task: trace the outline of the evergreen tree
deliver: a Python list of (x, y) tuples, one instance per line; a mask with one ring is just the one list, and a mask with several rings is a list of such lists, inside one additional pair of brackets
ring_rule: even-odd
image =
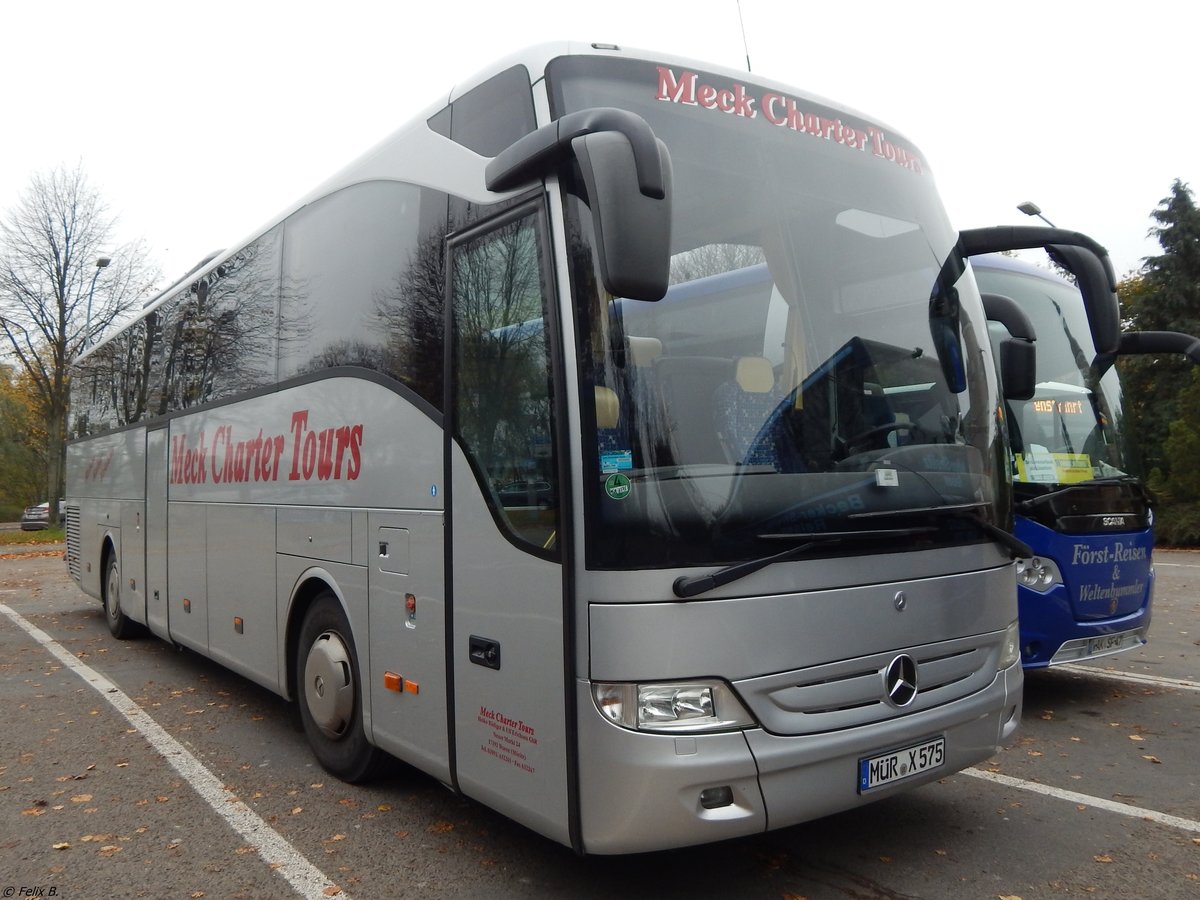
[[(1172, 185), (1171, 192), (1150, 215), (1156, 224), (1149, 230), (1163, 248), (1163, 254), (1146, 258), (1139, 274), (1119, 285), (1126, 330), (1172, 330), (1200, 336), (1200, 215), (1188, 186), (1177, 179)], [(1181, 388), (1192, 383), (1191, 366), (1176, 354), (1123, 357), (1120, 363), (1126, 392), (1125, 427), (1136, 438), (1144, 476), (1158, 471), (1155, 483), (1169, 483), (1173, 466), (1165, 448), (1174, 422), (1180, 415), (1178, 399)], [(1184, 422), (1179, 429), (1195, 429), (1200, 423)]]

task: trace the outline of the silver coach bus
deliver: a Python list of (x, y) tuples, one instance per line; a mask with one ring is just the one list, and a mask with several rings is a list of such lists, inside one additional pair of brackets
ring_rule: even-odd
[(747, 74), (603, 45), (534, 47), (468, 82), (238, 246), (215, 256), (156, 298), (133, 324), (90, 350), (73, 371), (67, 498), (68, 569), (84, 591), (102, 601), (115, 636), (143, 630), (206, 655), (297, 703), (314, 753), (326, 769), (352, 782), (368, 778), (388, 753), (580, 853), (624, 853), (693, 844), (775, 829), (886, 797), (986, 759), (1014, 733), (1022, 710), (1010, 501), (997, 375), (980, 298), (919, 151), (879, 121)]

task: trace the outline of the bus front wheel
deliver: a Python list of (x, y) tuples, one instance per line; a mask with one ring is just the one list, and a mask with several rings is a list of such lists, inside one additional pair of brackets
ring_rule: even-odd
[(325, 591), (317, 597), (306, 613), (299, 633), (296, 673), (296, 692), (305, 733), (317, 759), (326, 770), (347, 782), (356, 783), (368, 780), (376, 773), (383, 753), (370, 744), (365, 733), (362, 714), (363, 690), (356, 650), (346, 616), (332, 591)]

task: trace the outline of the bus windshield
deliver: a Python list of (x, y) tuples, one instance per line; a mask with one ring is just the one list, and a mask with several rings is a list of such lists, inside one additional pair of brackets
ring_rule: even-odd
[(1038, 493), (1045, 488), (1078, 484), (1100, 479), (1112, 479), (1131, 474), (1124, 460), (1119, 429), (1121, 417), (1120, 385), (1116, 368), (1097, 358), (1083, 305), (1076, 287), (1048, 273), (1043, 277), (998, 267), (1002, 261), (974, 266), (980, 289), (1015, 299), (1033, 322), (1037, 338), (1037, 390), (1032, 400), (1007, 402), (1013, 459), (1013, 475), (1019, 494)]
[(662, 301), (644, 302), (610, 296), (597, 284), (584, 189), (568, 183), (566, 203), (580, 361), (588, 566), (595, 568), (672, 566), (753, 559), (808, 541), (813, 555), (873, 552), (902, 533), (906, 548), (986, 541), (977, 523), (1004, 524), (1007, 513), (999, 486), (1004, 466), (996, 413), (996, 381), (979, 294), (959, 259), (927, 166), (912, 146), (880, 125), (768, 86), (650, 62), (562, 57), (547, 70), (554, 115), (590, 107), (619, 106), (643, 116), (670, 151), (673, 174), (671, 286)]

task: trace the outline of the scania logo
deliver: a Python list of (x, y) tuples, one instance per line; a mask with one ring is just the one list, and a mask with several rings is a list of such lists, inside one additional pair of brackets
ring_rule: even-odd
[(918, 693), (918, 670), (916, 661), (908, 654), (901, 654), (894, 658), (884, 672), (885, 698), (891, 706), (902, 709), (912, 703)]

